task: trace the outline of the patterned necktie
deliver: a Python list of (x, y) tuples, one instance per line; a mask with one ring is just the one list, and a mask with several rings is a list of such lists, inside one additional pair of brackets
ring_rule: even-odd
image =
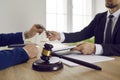
[(112, 42), (112, 19), (114, 16), (113, 15), (109, 15), (109, 20), (107, 26), (105, 37), (105, 43), (109, 44), (110, 43)]

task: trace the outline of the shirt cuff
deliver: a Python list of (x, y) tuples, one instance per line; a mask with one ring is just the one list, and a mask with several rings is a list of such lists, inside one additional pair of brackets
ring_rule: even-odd
[(22, 34), (23, 42), (25, 40), (24, 31)]
[(30, 55), (26, 49), (24, 48), (23, 48), (25, 52), (26, 52), (29, 57)]
[(95, 44), (96, 48), (96, 50), (95, 54), (100, 55), (103, 53), (103, 49), (101, 45), (99, 44)]
[(61, 39), (58, 41), (63, 42), (65, 40), (65, 36), (64, 33), (60, 33), (60, 35)]

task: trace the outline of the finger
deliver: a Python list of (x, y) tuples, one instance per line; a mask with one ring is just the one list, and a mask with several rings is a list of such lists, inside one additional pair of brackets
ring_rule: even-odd
[(57, 32), (53, 31), (47, 31), (46, 34), (47, 32), (47, 36), (57, 37), (55, 36), (57, 36)]
[(53, 37), (49, 39), (52, 41), (57, 39)]
[(81, 49), (82, 54), (87, 55), (89, 53), (87, 51), (83, 49), (82, 51)]
[(48, 31), (46, 31), (46, 35), (49, 36), (53, 36), (51, 35), (53, 34)]
[(39, 24), (35, 24), (34, 26), (38, 29), (44, 29), (45, 31), (45, 27), (43, 25)]
[(46, 31), (54, 35), (58, 33), (54, 31), (53, 31)]
[(45, 27), (43, 25), (37, 24), (35, 26), (37, 32), (40, 34), (44, 31), (46, 31)]
[(36, 30), (39, 30), (37, 31), (42, 30), (46, 30), (44, 26), (40, 24), (36, 24), (33, 26), (35, 26)]
[(82, 49), (78, 47), (74, 47), (76, 48), (73, 48), (70, 50), (75, 51), (75, 50), (79, 51)]
[(52, 40), (54, 38), (51, 36), (46, 35), (48, 36), (46, 37), (50, 40)]
[(56, 40), (56, 37), (52, 36), (50, 36), (47, 38), (51, 41)]
[(85, 43), (81, 43), (77, 45), (77, 47), (81, 46)]

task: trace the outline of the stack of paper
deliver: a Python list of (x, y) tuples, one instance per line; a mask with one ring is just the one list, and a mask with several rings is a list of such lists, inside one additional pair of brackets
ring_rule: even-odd
[(69, 49), (76, 47), (74, 46), (69, 46), (59, 42), (47, 42), (48, 44), (52, 44), (53, 46), (52, 51), (54, 52), (66, 50), (71, 50)]
[[(80, 60), (91, 63), (101, 62), (105, 61), (114, 60), (114, 58), (105, 56), (95, 55), (84, 55), (74, 54), (71, 54), (67, 55), (63, 55), (74, 59)], [(78, 64), (71, 62), (67, 60), (61, 59), (61, 61), (65, 64), (69, 66), (78, 66)]]
[[(80, 60), (91, 63), (101, 62), (105, 61), (114, 60), (114, 58), (105, 56), (95, 55), (80, 55), (82, 54), (78, 51), (70, 51), (70, 49), (76, 47), (74, 46), (70, 46), (60, 43), (52, 43), (53, 47), (54, 45), (53, 51), (57, 53), (58, 54), (59, 54), (75, 59)], [(78, 66), (78, 64), (74, 63), (64, 59), (61, 59), (61, 61), (65, 64), (69, 66)], [(66, 54), (68, 55), (63, 55)]]

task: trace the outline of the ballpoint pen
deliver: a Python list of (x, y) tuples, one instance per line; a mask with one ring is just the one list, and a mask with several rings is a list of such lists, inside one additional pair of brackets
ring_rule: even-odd
[(23, 47), (29, 44), (33, 44), (38, 45), (40, 44), (32, 43), (27, 43), (25, 44), (14, 44), (8, 45), (8, 48), (21, 47)]
[(53, 35), (45, 29), (46, 34), (49, 36)]

